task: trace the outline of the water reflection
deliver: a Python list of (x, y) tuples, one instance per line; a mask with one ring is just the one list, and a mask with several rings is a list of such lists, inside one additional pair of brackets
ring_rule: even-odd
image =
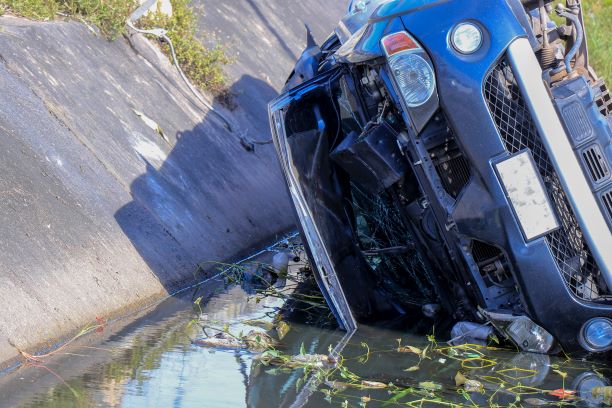
[[(597, 403), (603, 403), (603, 394), (591, 399), (593, 386), (605, 385), (611, 370), (601, 362), (568, 360), (564, 358), (470, 346), (451, 347), (422, 336), (408, 335), (394, 328), (363, 327), (351, 336), (334, 329), (331, 323), (325, 329), (296, 322), (296, 306), (284, 296), (258, 297), (252, 287), (226, 286), (224, 281), (219, 281), (205, 292), (198, 291), (183, 299), (173, 299), (158, 308), (153, 316), (126, 328), (95, 348), (76, 348), (44, 367), (23, 369), (0, 381), (0, 406), (45, 407), (289, 407), (323, 407), (336, 406), (362, 407), (395, 406), (510, 406), (550, 405), (589, 406), (568, 391), (578, 389), (577, 397), (588, 398)], [(275, 348), (284, 356), (335, 354), (338, 362), (334, 368), (289, 368), (273, 364), (263, 365), (256, 354), (242, 349), (214, 349), (197, 346), (193, 342), (204, 335), (202, 325), (222, 325), (231, 333), (259, 330), (278, 321), (279, 314), (289, 321), (290, 329)], [(458, 384), (458, 372), (468, 380), (477, 382), (483, 388), (469, 391), (466, 383)], [(293, 288), (284, 286), (276, 288), (289, 294)], [(193, 301), (201, 296), (206, 300), (194, 307)], [(326, 311), (315, 309), (317, 315), (326, 316)]]

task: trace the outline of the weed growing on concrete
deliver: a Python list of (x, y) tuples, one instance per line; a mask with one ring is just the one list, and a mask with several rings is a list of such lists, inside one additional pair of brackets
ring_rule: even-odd
[[(172, 0), (173, 13), (171, 17), (160, 13), (152, 14), (144, 17), (138, 22), (141, 28), (162, 28), (168, 30), (168, 36), (174, 44), (179, 65), (194, 84), (199, 87), (220, 94), (225, 90), (225, 78), (221, 67), (230, 61), (220, 46), (208, 49), (196, 35), (197, 20), (189, 6), (190, 0)], [(100, 30), (109, 40), (113, 40), (126, 33), (126, 22), (131, 13), (137, 8), (138, 4), (135, 0), (0, 0), (0, 14), (7, 11), (19, 16), (42, 21), (52, 20), (58, 17), (68, 17), (97, 26)], [(161, 43), (162, 50), (171, 58), (168, 44)]]
[(1, 0), (0, 5), (15, 14), (28, 18), (45, 21), (54, 19), (59, 16), (70, 16), (97, 26), (105, 36), (110, 39), (114, 39), (125, 32), (125, 22), (132, 11), (136, 6), (136, 2), (132, 0)]
[(49, 20), (55, 18), (59, 10), (59, 4), (55, 1), (31, 0), (2, 0), (0, 3), (3, 12), (7, 10), (19, 15), (36, 20)]
[[(218, 93), (224, 91), (225, 78), (221, 67), (230, 62), (222, 48), (218, 45), (210, 49), (205, 47), (196, 35), (196, 18), (189, 6), (190, 0), (171, 0), (173, 11), (172, 17), (159, 13), (144, 17), (139, 23), (140, 27), (145, 29), (160, 28), (168, 29), (168, 36), (174, 44), (179, 64), (187, 75), (196, 86)], [(162, 43), (162, 50), (170, 56), (170, 50), (168, 44)]]
[(62, 10), (65, 14), (77, 16), (82, 16), (86, 20), (97, 26), (110, 39), (114, 39), (125, 32), (125, 22), (137, 5), (134, 0), (60, 0)]

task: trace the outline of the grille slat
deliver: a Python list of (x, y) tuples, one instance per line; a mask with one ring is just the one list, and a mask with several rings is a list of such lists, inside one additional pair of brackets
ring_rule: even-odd
[[(511, 69), (504, 59), (489, 74), (485, 81), (484, 93), (492, 116), (508, 151), (513, 154), (525, 149), (530, 150), (544, 182), (561, 224), (561, 228), (547, 235), (546, 240), (567, 285), (576, 296), (585, 300), (594, 300), (609, 293), (591, 253), (586, 243), (576, 218), (569, 204), (561, 183), (535, 127), (529, 111), (523, 99)], [(597, 173), (604, 170), (596, 167), (592, 170)]]
[(612, 190), (609, 190), (602, 195), (602, 199), (605, 207), (609, 215), (611, 219), (612, 217)]
[(584, 150), (582, 154), (592, 179), (596, 184), (607, 178), (610, 174), (605, 158), (602, 153), (598, 145), (593, 145)]

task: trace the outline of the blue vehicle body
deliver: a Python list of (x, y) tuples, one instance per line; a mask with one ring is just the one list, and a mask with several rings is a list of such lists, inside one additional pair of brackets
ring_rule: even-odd
[[(512, 136), (501, 122), (509, 118), (496, 111), (493, 89), (498, 84), (493, 77), (510, 66), (507, 55), (509, 46), (519, 40), (526, 39), (533, 48), (537, 43), (518, 0), (473, 1), (469, 0), (407, 0), (388, 2), (377, 8), (368, 21), (335, 51), (333, 59), (316, 77), (284, 93), (269, 106), (275, 141), (321, 288), (343, 326), (350, 331), (359, 321), (398, 309), (393, 302), (387, 302), (377, 288), (378, 282), (368, 273), (360, 271), (368, 268), (357, 247), (352, 247), (355, 227), (341, 217), (342, 188), (335, 188), (333, 161), (319, 160), (320, 144), (324, 138), (329, 152), (335, 145), (330, 135), (339, 132), (331, 114), (323, 112), (325, 105), (332, 111), (334, 101), (323, 103), (317, 117), (318, 129), (308, 136), (288, 132), (283, 121), (290, 110), (329, 96), (330, 83), (351, 72), (353, 66), (380, 66), (379, 75), (396, 106), (401, 106), (400, 99), (391, 82), (380, 40), (386, 35), (405, 30), (417, 40), (429, 56), (437, 78), (438, 115), (444, 118), (469, 166), (469, 177), (454, 198), (446, 190), (430, 154), (420, 141), (424, 136), (413, 125), (420, 120), (424, 123), (434, 120), (434, 115), (417, 118), (400, 109), (408, 134), (402, 146), (406, 159), (432, 214), (440, 243), (437, 253), (446, 253), (446, 259), (435, 266), (431, 279), (435, 287), (445, 280), (444, 269), (453, 269), (454, 280), (461, 283), (475, 315), (524, 314), (549, 332), (566, 351), (580, 350), (580, 328), (589, 319), (597, 317), (612, 318), (612, 302), (602, 277), (599, 282), (599, 298), (585, 296), (585, 282), (578, 290), (560, 261), (559, 248), (570, 250), (561, 230), (534, 240), (526, 240), (494, 165), (524, 149), (533, 150), (545, 181), (557, 185), (554, 167), (536, 133), (530, 130), (535, 139), (512, 147)], [(472, 250), (474, 240), (498, 248), (516, 287), (520, 307), (509, 306), (508, 288), (488, 284)], [(463, 21), (473, 22), (482, 28), (484, 39), (482, 47), (475, 54), (463, 55), (450, 46), (449, 37), (454, 25)], [(610, 120), (602, 117), (599, 135), (608, 163), (612, 162), (610, 146)], [(522, 100), (517, 86), (508, 85), (518, 94), (519, 101), (512, 111), (526, 121), (533, 114)], [(588, 252), (578, 269), (589, 267), (603, 271), (606, 267), (598, 256)], [(578, 230), (580, 215), (571, 216), (573, 224), (564, 227)], [(607, 180), (594, 196), (612, 186), (612, 181)], [(587, 251), (589, 246), (586, 239), (579, 244)], [(606, 215), (605, 203), (600, 202), (601, 212)], [(438, 297), (448, 297), (442, 290)]]

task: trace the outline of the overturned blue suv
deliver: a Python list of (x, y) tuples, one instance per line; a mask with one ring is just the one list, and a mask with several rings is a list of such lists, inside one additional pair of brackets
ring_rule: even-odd
[(269, 107), (273, 136), (317, 282), (343, 329), (354, 330), (359, 323), (410, 315), (435, 320), (445, 319), (495, 331), (522, 350), (545, 353), (566, 352), (604, 353), (612, 349), (612, 100), (604, 82), (590, 66), (580, 1), (570, 0), (553, 8), (549, 0), (426, 0), (354, 1), (333, 34), (320, 46), (310, 40), (280, 96)]

